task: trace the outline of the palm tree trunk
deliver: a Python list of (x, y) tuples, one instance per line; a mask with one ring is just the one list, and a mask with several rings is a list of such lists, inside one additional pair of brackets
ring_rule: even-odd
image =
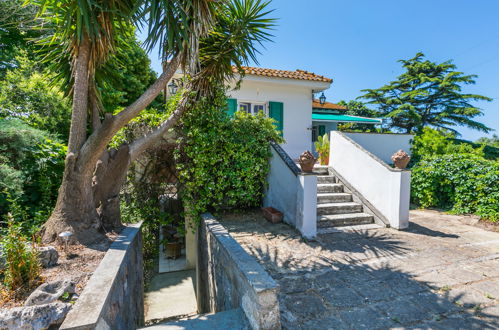
[[(56, 205), (50, 217), (44, 225), (41, 232), (43, 242), (51, 242), (55, 240), (60, 232), (68, 230), (74, 233), (77, 241), (84, 244), (88, 244), (103, 238), (104, 230), (102, 220), (106, 222), (106, 227), (110, 229), (119, 229), (121, 225), (119, 217), (119, 190), (126, 177), (131, 157), (128, 151), (121, 151), (118, 158), (106, 166), (105, 175), (99, 172), (98, 165), (101, 157), (107, 153), (106, 148), (115, 133), (137, 115), (154, 100), (174, 74), (179, 64), (179, 59), (175, 58), (170, 62), (167, 68), (154, 84), (149, 88), (133, 103), (115, 116), (108, 115), (100, 125), (95, 125), (95, 131), (86, 139), (87, 117), (89, 102), (89, 77), (88, 73), (89, 43), (82, 42), (78, 56), (75, 63), (75, 77), (72, 120), (70, 134), (70, 144), (62, 183), (60, 188)], [(93, 179), (97, 180), (94, 188)], [(96, 208), (96, 203), (99, 208), (100, 214)]]
[(75, 239), (82, 243), (89, 243), (103, 237), (100, 233), (100, 222), (93, 203), (92, 186), (91, 176), (87, 173), (81, 172), (76, 165), (81, 153), (81, 148), (86, 140), (87, 121), (89, 100), (89, 76), (90, 42), (85, 36), (78, 49), (78, 55), (74, 63), (75, 80), (73, 90), (73, 105), (68, 149), (62, 183), (58, 195), (56, 205), (50, 217), (41, 230), (43, 242), (51, 242), (57, 239), (57, 235), (63, 231), (72, 231), (75, 235)]
[(68, 146), (68, 152), (77, 154), (86, 139), (87, 118), (88, 108), (89, 74), (90, 44), (88, 37), (84, 37), (78, 49), (78, 55), (74, 64), (74, 83), (73, 98), (71, 122)]

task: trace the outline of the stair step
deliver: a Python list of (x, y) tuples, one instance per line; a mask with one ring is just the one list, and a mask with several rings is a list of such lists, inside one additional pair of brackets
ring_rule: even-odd
[(330, 175), (320, 175), (318, 176), (317, 177), (317, 183), (321, 184), (332, 183), (336, 183), (335, 181), (335, 177)]
[(384, 228), (383, 226), (373, 223), (369, 224), (355, 225), (348, 226), (334, 227), (328, 227), (320, 228), (316, 231), (319, 235), (324, 234), (341, 233), (348, 232), (363, 231), (375, 229)]
[(182, 329), (186, 330), (188, 329), (192, 330), (201, 329), (235, 329), (245, 330), (251, 328), (249, 323), (244, 313), (241, 308), (237, 308), (212, 314), (202, 314), (190, 319), (183, 320), (163, 323), (153, 325), (139, 329), (140, 330), (177, 330)]
[(348, 193), (321, 193), (317, 194), (317, 203), (319, 204), (330, 203), (347, 202), (351, 202), (352, 200), (352, 195)]
[(328, 175), (329, 173), (329, 171), (328, 166), (322, 165), (314, 165), (313, 171), (321, 175)]
[(339, 193), (343, 192), (343, 185), (341, 184), (331, 184), (327, 183), (329, 184), (318, 184), (317, 187), (317, 192), (320, 193)]
[(359, 225), (372, 224), (374, 223), (374, 219), (372, 215), (365, 213), (351, 213), (349, 214), (333, 214), (318, 216), (317, 219), (317, 227), (320, 228), (347, 226)]
[(362, 205), (358, 203), (352, 202), (344, 202), (340, 203), (333, 203), (317, 204), (317, 215), (323, 215), (342, 214), (357, 213), (362, 212)]

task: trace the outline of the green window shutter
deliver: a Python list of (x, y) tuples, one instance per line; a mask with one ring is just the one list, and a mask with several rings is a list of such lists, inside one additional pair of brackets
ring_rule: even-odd
[(325, 133), (325, 125), (320, 125), (319, 124), (318, 129), (319, 136), (323, 136)]
[(231, 119), (232, 118), (233, 118), (235, 113), (237, 110), (237, 99), (230, 98), (228, 99), (227, 100), (227, 113)]
[(283, 103), (281, 102), (269, 102), (269, 117), (274, 119), (276, 121), (275, 125), (277, 130), (280, 132), (281, 136), (283, 136)]

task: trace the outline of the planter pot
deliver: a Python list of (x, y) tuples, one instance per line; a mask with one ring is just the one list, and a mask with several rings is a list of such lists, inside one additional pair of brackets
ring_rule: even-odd
[(181, 249), (182, 245), (181, 242), (166, 242), (168, 243), (164, 243), (164, 247), (166, 256), (168, 258), (176, 259), (180, 257), (181, 255)]
[(308, 162), (300, 162), (300, 167), (303, 172), (308, 172), (308, 173), (312, 172), (315, 164), (315, 161), (310, 161)]
[(403, 160), (398, 160), (394, 162), (395, 167), (399, 169), (405, 169), (407, 166), (410, 160), (411, 159), (405, 159)]
[(299, 158), (299, 162), (301, 169), (303, 172), (307, 172), (309, 173), (313, 171), (314, 165), (316, 161), (316, 160), (313, 155), (310, 151), (306, 151), (301, 154)]
[(278, 223), (282, 222), (283, 217), (283, 213), (272, 207), (264, 207), (266, 208), (262, 208), (263, 214), (266, 219), (270, 222), (276, 224), (274, 223)]
[(324, 158), (322, 157), (319, 158), (320, 165), (325, 165), (325, 166), (329, 165), (329, 156)]
[(400, 150), (393, 154), (391, 158), (394, 163), (394, 166), (399, 169), (405, 169), (407, 166), (410, 160), (410, 156), (405, 152), (402, 150)]

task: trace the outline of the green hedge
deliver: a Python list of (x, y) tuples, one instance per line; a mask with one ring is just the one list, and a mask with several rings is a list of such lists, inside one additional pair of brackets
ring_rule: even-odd
[(412, 168), (411, 196), (412, 202), (422, 207), (435, 207), (447, 209), (454, 213), (469, 214), (477, 214), (482, 218), (494, 221), (499, 221), (499, 162), (487, 160), (476, 154), (451, 154), (431, 156), (423, 159)]
[(255, 116), (237, 111), (234, 118), (229, 118), (225, 110), (227, 106), (225, 95), (221, 92), (214, 99), (201, 101), (182, 118), (180, 148), (176, 153), (177, 167), (183, 187), (183, 201), (187, 207), (195, 216), (208, 210), (231, 209), (242, 209), (261, 205), (271, 156), (269, 140), (273, 139), (277, 141), (283, 141), (273, 126), (273, 120), (266, 117), (262, 114)]

